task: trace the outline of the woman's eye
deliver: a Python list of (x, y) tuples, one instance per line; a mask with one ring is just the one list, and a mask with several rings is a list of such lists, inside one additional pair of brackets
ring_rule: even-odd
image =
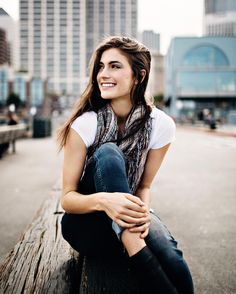
[(120, 67), (119, 65), (115, 64), (114, 65), (113, 63), (112, 68), (117, 69), (121, 68)]

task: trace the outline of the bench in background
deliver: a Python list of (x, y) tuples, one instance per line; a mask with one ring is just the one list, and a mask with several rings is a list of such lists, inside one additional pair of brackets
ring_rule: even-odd
[(24, 137), (26, 135), (26, 131), (27, 127), (25, 124), (19, 124), (15, 125), (6, 125), (0, 126), (0, 157), (6, 150), (4, 149), (8, 149), (8, 148), (11, 143), (12, 147), (12, 152), (15, 153), (16, 149), (15, 145), (16, 139)]

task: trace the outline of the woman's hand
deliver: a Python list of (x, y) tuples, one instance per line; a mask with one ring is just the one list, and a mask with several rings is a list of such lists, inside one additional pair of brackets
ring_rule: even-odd
[(101, 198), (102, 204), (102, 210), (114, 221), (120, 226), (125, 228), (129, 228), (143, 224), (148, 222), (148, 218), (149, 214), (147, 209), (144, 203), (139, 197), (126, 193), (114, 192), (116, 193), (103, 193)]
[(131, 228), (129, 228), (130, 233), (131, 232), (138, 233), (140, 232), (140, 238), (144, 239), (148, 234), (149, 233), (150, 221), (150, 214), (148, 211), (148, 215), (146, 219), (146, 222), (145, 222), (140, 225), (136, 225), (135, 227)]

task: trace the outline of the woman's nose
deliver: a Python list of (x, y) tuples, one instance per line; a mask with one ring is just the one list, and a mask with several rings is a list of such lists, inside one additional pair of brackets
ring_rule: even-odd
[(101, 69), (99, 73), (100, 77), (109, 77), (110, 76), (109, 69), (106, 67), (105, 67)]

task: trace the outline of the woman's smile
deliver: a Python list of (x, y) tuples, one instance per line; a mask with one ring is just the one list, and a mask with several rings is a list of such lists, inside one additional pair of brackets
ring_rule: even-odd
[(116, 83), (105, 82), (101, 82), (101, 84), (100, 84), (103, 89), (109, 89), (110, 87), (110, 89), (115, 87), (116, 85)]

